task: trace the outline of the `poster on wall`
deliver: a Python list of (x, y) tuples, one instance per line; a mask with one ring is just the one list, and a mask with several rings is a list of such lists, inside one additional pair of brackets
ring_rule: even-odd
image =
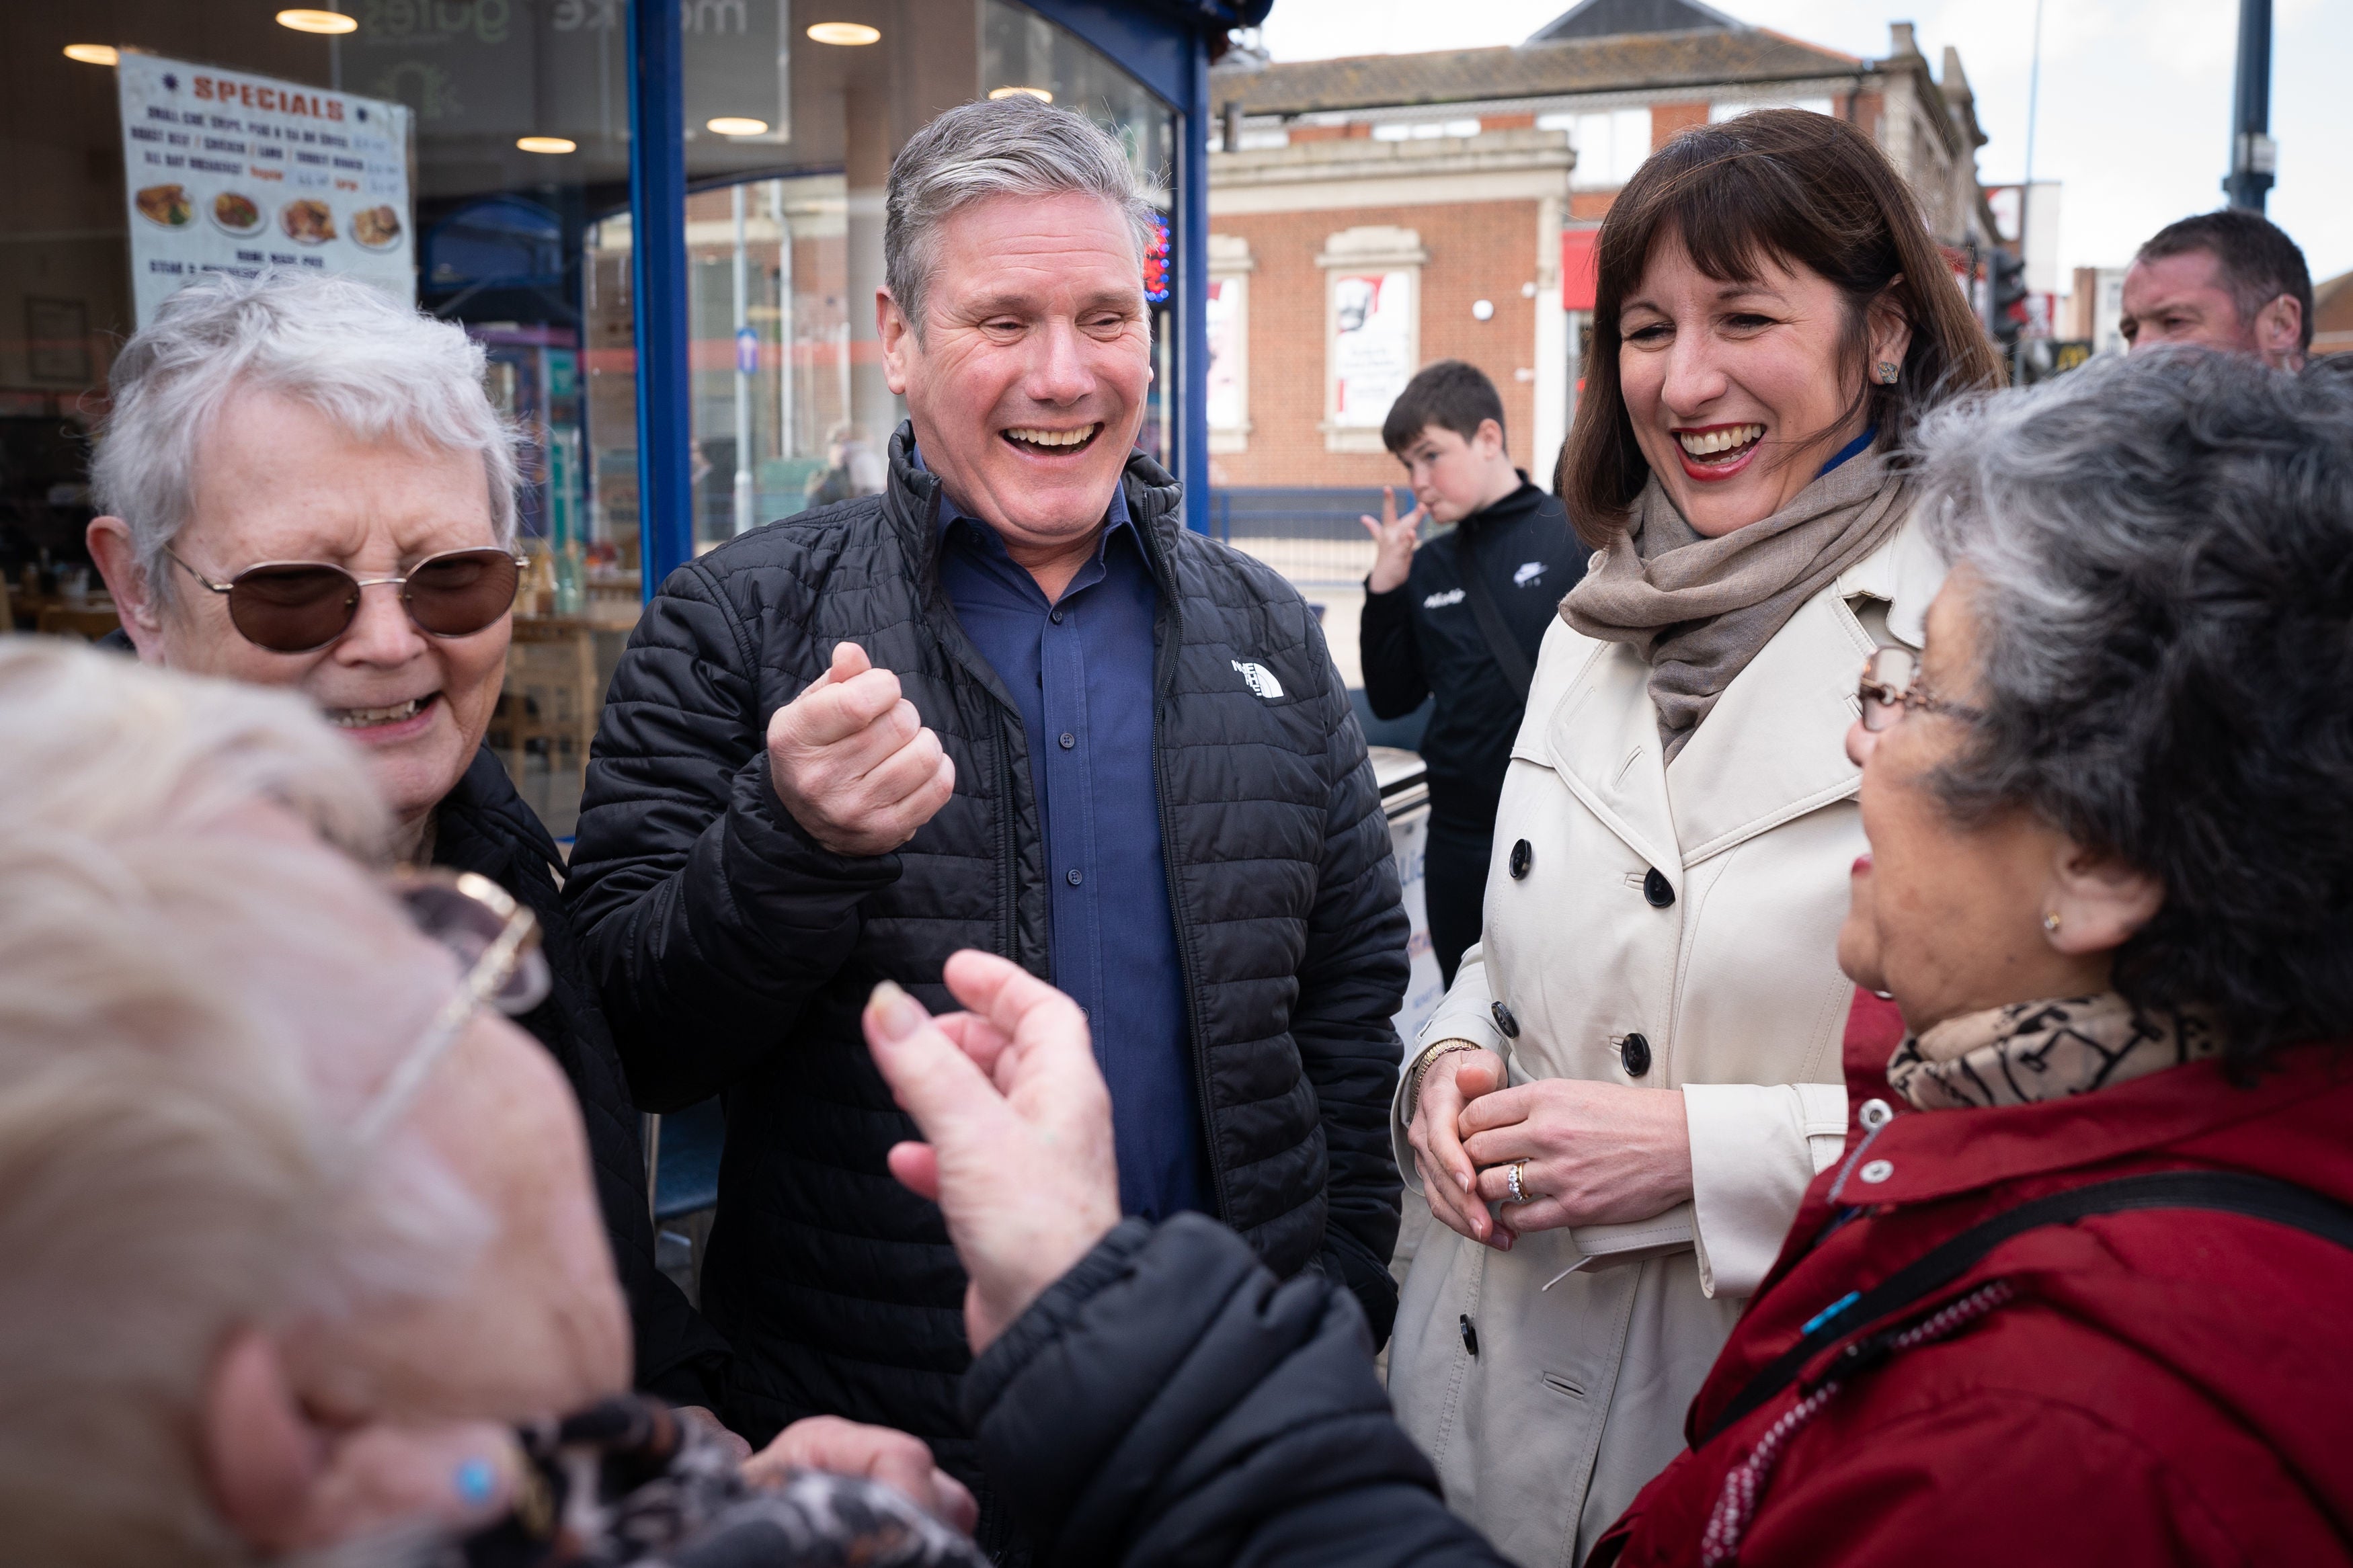
[(1398, 270), (1373, 274), (1338, 276), (1332, 281), (1334, 319), (1331, 359), (1334, 385), (1333, 423), (1338, 426), (1377, 429), (1413, 373), (1413, 274)]
[(415, 301), (413, 216), (406, 170), (408, 111), (404, 106), (251, 75), (125, 52), (118, 63), (136, 324), (145, 328), (163, 300), (199, 275), (217, 270), (251, 277), (270, 267), (307, 268), (364, 279), (407, 304)]
[(1239, 277), (1208, 279), (1206, 318), (1208, 353), (1208, 423), (1212, 430), (1240, 429), (1244, 422), (1244, 389), (1241, 378), (1240, 324), (1247, 279)]

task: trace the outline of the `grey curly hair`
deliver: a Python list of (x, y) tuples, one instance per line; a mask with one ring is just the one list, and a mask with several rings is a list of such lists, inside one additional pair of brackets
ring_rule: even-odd
[(2353, 1023), (2353, 839), (2343, 820), (2353, 789), (2353, 378), (2329, 372), (2278, 373), (2249, 358), (2186, 350), (2104, 359), (2027, 394), (2004, 393), (1945, 407), (1921, 426), (1921, 477), (1932, 537), (1970, 573), (1984, 719), (1937, 783), (1947, 804), (1965, 821), (2023, 805), (2084, 843), (2158, 877), (2166, 890), (2162, 910), (2116, 956), (2117, 988), (2143, 1008), (2201, 1007), (2222, 1024), (2231, 1057), (2245, 1069), (2280, 1042), (2342, 1033)]

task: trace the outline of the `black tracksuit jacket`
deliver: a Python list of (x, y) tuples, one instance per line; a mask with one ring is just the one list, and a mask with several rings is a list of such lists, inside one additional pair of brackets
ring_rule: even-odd
[(1561, 502), (1525, 480), (1516, 491), (1423, 542), (1415, 552), (1408, 582), (1391, 593), (1367, 593), (1360, 629), (1360, 653), (1367, 702), (1380, 719), (1403, 718), (1434, 693), (1436, 700), (1422, 744), (1434, 823), (1490, 833), (1524, 703), (1497, 664), (1463, 588), (1463, 544), (1467, 538), (1502, 618), (1523, 647), (1532, 668), (1564, 593), (1582, 575), (1588, 552), (1572, 534)]

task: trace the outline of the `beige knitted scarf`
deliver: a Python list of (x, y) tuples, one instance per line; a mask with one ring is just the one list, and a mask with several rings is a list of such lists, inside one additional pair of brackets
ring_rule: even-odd
[(1589, 560), (1587, 574), (1562, 598), (1559, 614), (1572, 628), (1588, 637), (1628, 643), (1652, 667), (1649, 685), (1667, 759), (1672, 760), (1738, 673), (1804, 604), (1888, 539), (1908, 512), (1907, 488), (1875, 446), (1814, 480), (1778, 512), (1718, 538), (1700, 536), (1679, 513), (1654, 475), (1645, 484), (1629, 528)]
[(1951, 1018), (1902, 1042), (1888, 1064), (1888, 1080), (1915, 1108), (1928, 1110), (2021, 1105), (2083, 1094), (2218, 1054), (2221, 1040), (2210, 1022), (2193, 1014), (2147, 1015), (2137, 1012), (2122, 995), (2112, 992), (2097, 995), (2023, 1003)]

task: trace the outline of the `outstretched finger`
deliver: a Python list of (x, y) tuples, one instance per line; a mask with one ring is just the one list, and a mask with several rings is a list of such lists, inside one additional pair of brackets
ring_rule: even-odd
[(982, 1068), (940, 1030), (919, 1002), (894, 983), (886, 980), (875, 987), (862, 1016), (863, 1029), (875, 1060), (899, 1104), (907, 1110), (929, 1142), (934, 1143), (976, 1131), (976, 1123), (1003, 1108), (1003, 1099)]
[(1005, 958), (967, 948), (951, 955), (944, 967), (944, 980), (952, 994), (1017, 1046), (1068, 1049), (1074, 1047), (1092, 1060), (1085, 1016), (1067, 995)]
[(1385, 527), (1393, 528), (1398, 521), (1394, 486), (1385, 486), (1383, 488), (1383, 510), (1382, 518)]

